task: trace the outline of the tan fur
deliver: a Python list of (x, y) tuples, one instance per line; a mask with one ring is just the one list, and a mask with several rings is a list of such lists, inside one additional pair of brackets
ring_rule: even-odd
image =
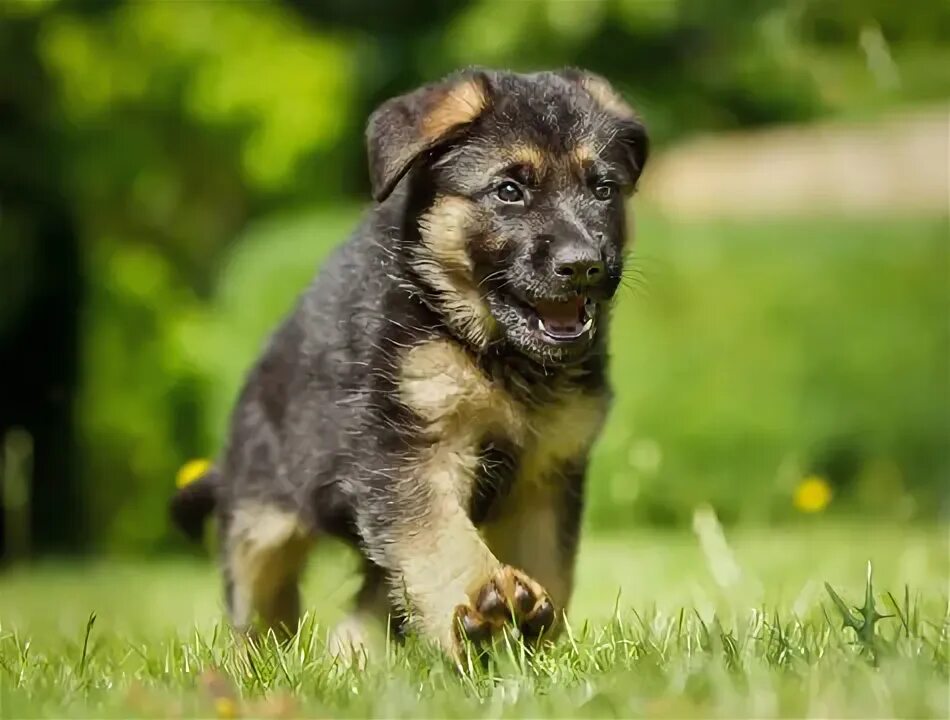
[(557, 472), (561, 464), (579, 457), (586, 453), (600, 429), (606, 412), (606, 401), (604, 397), (574, 392), (560, 397), (556, 403), (545, 406), (532, 414), (529, 420), (530, 438), (526, 444), (512, 493), (505, 501), (497, 518), (482, 530), (489, 545), (501, 561), (522, 569), (545, 587), (559, 612), (565, 610), (570, 599), (573, 583), (573, 558), (562, 556), (559, 512), (563, 505), (565, 489)]
[(531, 436), (525, 445), (518, 482), (537, 486), (550, 480), (550, 475), (557, 464), (583, 455), (592, 443), (600, 429), (607, 409), (606, 398), (598, 395), (590, 395), (576, 391), (561, 394), (555, 403), (543, 406), (527, 418)]
[(287, 631), (295, 632), (299, 611), (297, 582), (309, 545), (309, 536), (296, 515), (271, 506), (254, 503), (247, 503), (238, 507), (234, 513), (229, 528), (226, 553), (232, 582), (234, 622), (238, 627), (247, 628), (256, 611), (267, 625), (276, 629), (283, 625)]
[(418, 345), (411, 349), (403, 361), (400, 387), (403, 401), (426, 422), (428, 431), (435, 437), (456, 434), (460, 431), (477, 436), (493, 428), (515, 431), (518, 438), (524, 435), (524, 427), (518, 427), (524, 418), (520, 408), (499, 383), (486, 376), (476, 365), (472, 357), (457, 343), (447, 340), (437, 340)]
[(538, 487), (516, 484), (510, 496), (506, 499), (498, 518), (482, 528), (482, 532), (488, 544), (500, 561), (523, 570), (543, 586), (551, 598), (559, 612), (566, 609), (571, 594), (573, 575), (573, 559), (562, 557), (559, 534), (560, 523), (558, 515), (560, 505), (559, 488), (551, 484)]
[(570, 153), (569, 159), (576, 172), (585, 172), (590, 165), (599, 157), (596, 148), (588, 144), (584, 143), (573, 148)]
[(431, 142), (440, 139), (454, 128), (471, 122), (484, 111), (488, 103), (488, 98), (480, 83), (474, 79), (468, 79), (453, 86), (440, 98), (422, 119), (422, 134), (424, 139)]
[(602, 78), (592, 75), (586, 75), (582, 82), (583, 87), (604, 110), (620, 118), (627, 120), (636, 119), (636, 115), (632, 109), (612, 87)]
[(413, 140), (400, 150), (388, 165), (392, 168), (404, 168), (426, 148), (435, 145), (456, 128), (471, 122), (483, 112), (488, 104), (488, 97), (479, 82), (474, 79), (467, 79), (446, 90), (439, 92), (431, 102), (429, 108), (418, 121), (417, 135)]
[[(499, 381), (486, 375), (464, 349), (447, 339), (416, 345), (404, 357), (400, 382), (401, 400), (419, 416), (432, 443), (411, 469), (411, 484), (428, 488), (430, 494), (426, 518), (413, 518), (404, 535), (392, 544), (407, 597), (417, 613), (417, 625), (448, 648), (452, 644), (451, 612), (488, 581), (501, 564), (491, 549), (511, 553), (513, 560), (504, 559), (531, 574), (543, 574), (556, 601), (562, 608), (569, 598), (571, 581), (570, 562), (560, 557), (557, 536), (558, 479), (554, 470), (558, 463), (583, 455), (599, 428), (605, 408), (604, 399), (578, 393), (568, 394), (554, 404), (534, 411), (511, 397)], [(468, 516), (468, 509), (481, 441), (493, 433), (525, 448), (509, 512), (503, 512), (502, 520), (487, 533), (491, 550)]]
[(599, 157), (597, 148), (585, 142), (574, 147), (566, 155), (560, 154), (550, 154), (535, 146), (529, 145), (520, 145), (506, 151), (506, 157), (511, 163), (522, 164), (530, 167), (536, 181), (541, 182), (545, 176), (555, 174), (561, 183), (570, 182), (579, 175), (584, 176), (588, 167)]
[(429, 211), (421, 218), (419, 224), (422, 242), (416, 250), (417, 270), (442, 297), (442, 307), (451, 326), (476, 347), (482, 348), (487, 345), (496, 331), (496, 324), (474, 280), (472, 262), (468, 253), (467, 240), (472, 222), (472, 206), (465, 198), (444, 196), (436, 199)]
[(506, 150), (506, 155), (512, 164), (521, 164), (529, 166), (533, 171), (536, 177), (540, 178), (551, 163), (551, 159), (548, 154), (535, 145), (518, 145)]
[(412, 483), (427, 483), (431, 494), (426, 514), (406, 524), (402, 537), (393, 539), (391, 553), (398, 568), (397, 585), (394, 589), (393, 604), (408, 608), (410, 620), (427, 636), (449, 651), (454, 650), (454, 630), (452, 620), (456, 606), (466, 604), (500, 565), (468, 518), (467, 505), (462, 503), (459, 496), (470, 489), (475, 457), (471, 454), (458, 454), (449, 447), (438, 446), (414, 468)]
[(504, 394), (477, 369), (460, 346), (448, 341), (436, 341), (414, 347), (403, 361), (400, 389), (403, 402), (419, 416), (432, 443), (413, 466), (408, 484), (427, 487), (431, 493), (426, 517), (413, 519), (406, 535), (393, 545), (404, 588), (394, 589), (408, 597), (393, 599), (398, 603), (409, 601), (416, 625), (447, 649), (453, 648), (452, 619), (456, 605), (465, 603), (497, 568), (499, 564), (470, 521), (467, 511), (477, 462), (480, 434), (486, 424), (504, 422), (511, 409)]

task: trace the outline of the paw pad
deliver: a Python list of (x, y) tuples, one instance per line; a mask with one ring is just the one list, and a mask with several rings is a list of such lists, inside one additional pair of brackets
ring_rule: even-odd
[(517, 627), (524, 638), (531, 639), (537, 638), (552, 628), (555, 622), (555, 612), (553, 604), (543, 587), (521, 571), (505, 565), (475, 593), (474, 602), (468, 605), (459, 605), (455, 612), (457, 634), (477, 644), (486, 642), (507, 624)]

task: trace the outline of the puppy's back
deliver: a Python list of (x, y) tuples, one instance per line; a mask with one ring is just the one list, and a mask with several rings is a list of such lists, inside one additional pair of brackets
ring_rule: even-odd
[(304, 501), (345, 474), (345, 465), (366, 452), (359, 444), (367, 414), (393, 350), (384, 343), (384, 307), (396, 291), (393, 248), (386, 247), (380, 233), (380, 208), (369, 211), (354, 234), (328, 258), (310, 285), (303, 292), (294, 308), (271, 337), (248, 375), (232, 417), (230, 441), (223, 463), (223, 483), (229, 486), (232, 502), (253, 497), (289, 505), (307, 514), (312, 503)]

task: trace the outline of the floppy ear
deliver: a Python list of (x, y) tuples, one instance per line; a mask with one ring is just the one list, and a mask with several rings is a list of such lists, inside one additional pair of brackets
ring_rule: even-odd
[(488, 83), (483, 73), (470, 71), (384, 102), (370, 117), (366, 133), (370, 175), (373, 197), (378, 201), (384, 200), (421, 155), (453, 137), (482, 114), (489, 104)]
[(622, 142), (628, 156), (632, 178), (637, 178), (645, 166), (649, 153), (649, 140), (646, 129), (640, 117), (620, 95), (615, 91), (607, 80), (596, 74), (584, 70), (569, 68), (558, 73), (563, 77), (579, 85), (594, 101), (599, 108), (614, 119), (618, 124), (616, 139)]

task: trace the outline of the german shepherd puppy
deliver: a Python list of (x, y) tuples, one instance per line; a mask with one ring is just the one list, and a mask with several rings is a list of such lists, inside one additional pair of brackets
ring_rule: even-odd
[(296, 630), (300, 605), (298, 582), (308, 549), (322, 536), (337, 536), (359, 548), (366, 573), (352, 613), (331, 637), (334, 649), (361, 649), (367, 621), (394, 618), (455, 657), (463, 637), (483, 642), (509, 623), (526, 638), (553, 637), (570, 598), (589, 451), (606, 416), (609, 394), (606, 374), (608, 317), (628, 244), (625, 199), (633, 191), (647, 158), (647, 135), (638, 117), (601, 77), (574, 69), (530, 74), (469, 69), (382, 104), (369, 119), (367, 141), (374, 205), (354, 235), (332, 256), (272, 338), (250, 373), (233, 413), (229, 440), (214, 469), (174, 497), (171, 514), (188, 534), (199, 537), (204, 519), (214, 510), (218, 523), (227, 603), (234, 626), (246, 629), (257, 615), (268, 626)]

